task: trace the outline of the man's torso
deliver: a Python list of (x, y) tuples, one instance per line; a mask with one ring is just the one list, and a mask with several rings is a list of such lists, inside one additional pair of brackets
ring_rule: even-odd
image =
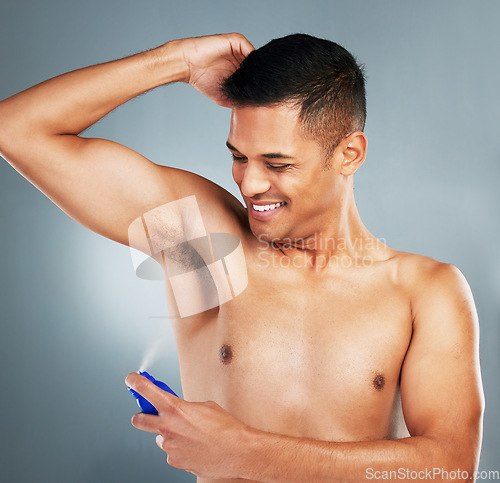
[(400, 280), (400, 256), (356, 266), (339, 266), (323, 271), (286, 266), (284, 255), (271, 247), (267, 248), (269, 257), (264, 257), (260, 251), (247, 246), (245, 252), (248, 275), (248, 286), (242, 294), (221, 306), (198, 315), (177, 320), (174, 325), (179, 355), (184, 398), (194, 401), (213, 400), (250, 426), (270, 432), (333, 441), (353, 441), (395, 438), (406, 434), (401, 419), (399, 384), (401, 368), (412, 334), (411, 304), (407, 288)]

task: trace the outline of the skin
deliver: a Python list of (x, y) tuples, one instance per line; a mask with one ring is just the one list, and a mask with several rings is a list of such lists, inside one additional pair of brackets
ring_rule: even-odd
[[(234, 157), (233, 174), (247, 207), (216, 185), (192, 173), (153, 164), (141, 155), (108, 140), (85, 139), (78, 134), (121, 104), (150, 89), (168, 82), (186, 81), (219, 104), (230, 107), (217, 88), (221, 80), (235, 70), (253, 46), (239, 33), (173, 41), (149, 52), (69, 73), (34, 87), (0, 103), (0, 151), (3, 157), (74, 219), (93, 230), (120, 243), (128, 244), (128, 226), (140, 215), (160, 205), (195, 194), (208, 232), (231, 232), (241, 239), (248, 269), (248, 286), (242, 294), (221, 306), (190, 317), (175, 319), (177, 311), (169, 282), (166, 287), (179, 355), (184, 401), (167, 394), (136, 373), (129, 374), (125, 382), (153, 403), (160, 415), (135, 414), (131, 423), (138, 429), (157, 434), (156, 444), (168, 454), (168, 464), (197, 474), (199, 482), (258, 481), (358, 481), (366, 479), (367, 471), (446, 469), (471, 473), (477, 468), (481, 438), (483, 399), (478, 358), (478, 321), (469, 287), (457, 268), (425, 257), (396, 251), (377, 241), (362, 223), (353, 198), (353, 176), (366, 157), (367, 137), (357, 130), (342, 140), (329, 160), (325, 160), (317, 140), (302, 137), (295, 111), (286, 106), (233, 108), (228, 143)], [(283, 206), (264, 215), (251, 206), (285, 202)]]

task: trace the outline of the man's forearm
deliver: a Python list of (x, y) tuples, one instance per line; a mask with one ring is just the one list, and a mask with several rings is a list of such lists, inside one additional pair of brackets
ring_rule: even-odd
[(0, 129), (5, 136), (21, 130), (32, 135), (38, 133), (51, 135), (64, 134), (78, 134), (96, 122), (118, 106), (139, 95), (158, 86), (172, 82), (185, 80), (187, 75), (186, 66), (175, 40), (152, 50), (144, 52), (122, 59), (81, 69), (67, 73), (44, 82), (22, 92), (0, 103)]
[(446, 471), (450, 472), (460, 470), (457, 481), (461, 481), (471, 476), (476, 467), (475, 454), (474, 450), (447, 445), (435, 439), (421, 436), (401, 439), (360, 442), (330, 442), (284, 436), (251, 430), (249, 438), (241, 439), (246, 443), (246, 447), (242, 449), (237, 471), (239, 477), (268, 483), (285, 482), (318, 482), (350, 481), (357, 482), (372, 479), (382, 478), (384, 472), (392, 471), (399, 481), (418, 479), (430, 479), (429, 473), (436, 482), (446, 478)]

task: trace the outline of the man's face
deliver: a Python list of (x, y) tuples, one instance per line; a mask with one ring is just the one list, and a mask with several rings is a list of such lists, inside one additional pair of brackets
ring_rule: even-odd
[(321, 147), (316, 141), (303, 138), (298, 121), (298, 111), (284, 106), (275, 107), (255, 107), (233, 108), (230, 131), (227, 144), (233, 156), (232, 175), (241, 192), (248, 209), (249, 223), (253, 234), (263, 240), (279, 240), (295, 242), (327, 231), (339, 212), (341, 176), (335, 161), (337, 150), (334, 154), (329, 167), (325, 167), (325, 159)]

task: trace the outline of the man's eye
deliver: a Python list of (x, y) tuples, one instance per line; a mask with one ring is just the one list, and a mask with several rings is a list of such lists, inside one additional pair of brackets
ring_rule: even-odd
[(231, 157), (233, 161), (242, 162), (246, 160), (246, 158), (242, 156), (236, 156), (235, 154), (231, 153)]
[(280, 165), (270, 164), (268, 162), (268, 167), (273, 170), (278, 171), (283, 171), (290, 167), (292, 165), (290, 164), (278, 164)]

